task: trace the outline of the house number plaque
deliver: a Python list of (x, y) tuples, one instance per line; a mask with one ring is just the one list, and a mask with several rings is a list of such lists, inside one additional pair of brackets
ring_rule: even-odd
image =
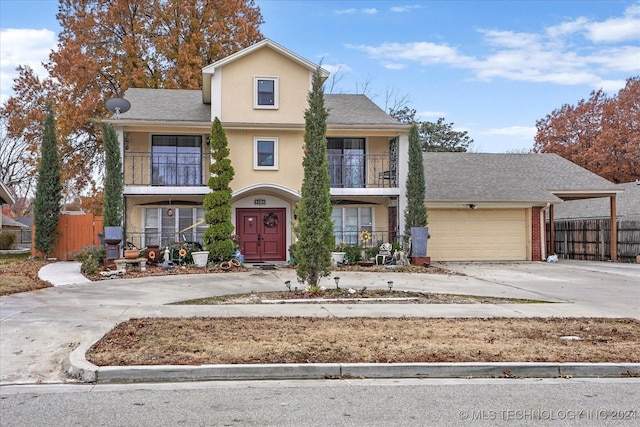
[(266, 205), (266, 199), (254, 199), (254, 205)]

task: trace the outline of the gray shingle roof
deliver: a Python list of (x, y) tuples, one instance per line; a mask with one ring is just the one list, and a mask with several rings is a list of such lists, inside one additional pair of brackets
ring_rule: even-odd
[(325, 107), (329, 109), (329, 116), (327, 120), (327, 125), (380, 125), (397, 126), (401, 124), (387, 114), (366, 96), (361, 94), (325, 94)]
[[(147, 121), (210, 122), (210, 105), (203, 103), (201, 90), (140, 89), (134, 87), (126, 91), (125, 97), (132, 105), (128, 112), (119, 114), (121, 119)], [(399, 126), (400, 124), (364, 95), (340, 94), (326, 94), (325, 99), (325, 105), (329, 110), (328, 125), (360, 125), (383, 126)]]
[(9, 217), (3, 214), (2, 215), (2, 225), (3, 227), (22, 228), (28, 228), (28, 226)]
[(553, 193), (570, 192), (612, 191), (618, 189), (615, 185), (601, 177), (555, 154), (500, 154), (478, 153), (431, 153), (424, 153), (424, 165), (427, 202), (515, 202), (556, 203), (562, 200)]
[[(597, 218), (610, 218), (610, 202), (608, 198), (596, 198), (563, 202), (555, 207), (554, 214), (554, 219), (569, 219), (580, 218), (584, 219)], [(620, 189), (625, 190), (616, 197), (616, 209), (618, 218), (636, 218), (640, 219), (640, 184), (633, 182), (616, 185)]]
[(204, 104), (202, 100), (202, 92), (198, 90), (145, 89), (131, 88), (126, 91), (124, 98), (131, 102), (131, 107), (128, 112), (120, 114), (120, 118), (128, 120), (157, 121), (200, 122), (211, 122), (210, 113), (210, 105)]

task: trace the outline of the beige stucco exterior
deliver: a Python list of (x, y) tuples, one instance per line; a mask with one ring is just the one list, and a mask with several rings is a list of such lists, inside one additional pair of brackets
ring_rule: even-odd
[[(304, 124), (304, 111), (307, 107), (306, 96), (310, 89), (312, 73), (298, 64), (287, 59), (282, 54), (271, 49), (260, 49), (237, 60), (224, 65), (214, 75), (216, 84), (213, 86), (212, 99), (220, 97), (220, 111), (212, 110), (212, 120), (216, 113), (223, 123), (237, 123)], [(277, 108), (254, 108), (254, 81), (256, 77), (273, 78), (277, 79)]]
[[(145, 209), (158, 209), (159, 215), (164, 215), (168, 209), (180, 209), (180, 218), (190, 210), (202, 209), (204, 197), (211, 191), (207, 185), (210, 162), (208, 138), (213, 120), (219, 117), (225, 131), (230, 158), (235, 174), (230, 186), (232, 190), (232, 222), (236, 227), (236, 212), (254, 209), (283, 209), (286, 216), (280, 223), (286, 228), (286, 248), (296, 240), (293, 230), (295, 208), (299, 200), (304, 173), (302, 163), (304, 152), (305, 111), (308, 107), (307, 98), (317, 66), (269, 41), (264, 41), (204, 68), (202, 100), (210, 111), (209, 121), (201, 115), (192, 122), (188, 116), (174, 121), (169, 114), (164, 120), (155, 120), (148, 114), (144, 120), (113, 120), (121, 145), (123, 160), (125, 188), (125, 231), (138, 241), (134, 243), (145, 247)], [(327, 138), (363, 138), (365, 142), (364, 185), (357, 188), (331, 187), (332, 202), (339, 207), (357, 206), (371, 208), (373, 223), (367, 225), (386, 239), (390, 234), (385, 230), (392, 224), (397, 225), (402, 219), (390, 221), (389, 206), (399, 212), (405, 197), (407, 129), (401, 125), (377, 126), (373, 124), (355, 125), (328, 125)], [(202, 137), (202, 182), (198, 184), (168, 185), (152, 180), (153, 147), (152, 142), (153, 135), (197, 135)], [(276, 106), (256, 105), (256, 78), (273, 79), (277, 86)], [(275, 140), (275, 165), (257, 165), (256, 140)], [(389, 167), (390, 140), (399, 138), (397, 182), (391, 185), (388, 173)], [(165, 98), (155, 97), (155, 92), (140, 100), (152, 108), (163, 105)], [(188, 112), (196, 104), (189, 97)]]

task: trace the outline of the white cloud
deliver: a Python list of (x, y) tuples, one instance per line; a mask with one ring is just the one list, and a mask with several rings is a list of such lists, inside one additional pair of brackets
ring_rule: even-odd
[(610, 93), (616, 93), (625, 87), (627, 82), (624, 80), (603, 80), (593, 85), (595, 89), (600, 89), (600, 88), (606, 92)]
[(507, 136), (511, 137), (527, 139), (531, 139), (535, 137), (537, 131), (535, 127), (515, 126), (511, 126), (509, 127), (497, 128), (493, 128), (483, 132), (481, 132), (482, 134), (495, 135)]
[(353, 8), (349, 8), (347, 9), (343, 9), (335, 10), (334, 13), (341, 15), (350, 15), (360, 13), (370, 15), (377, 14), (378, 10), (375, 8), (365, 8), (361, 9)]
[(398, 6), (394, 6), (390, 8), (390, 11), (396, 13), (400, 13), (409, 12), (412, 10), (421, 8), (421, 6), (417, 4), (416, 5)]
[(591, 40), (597, 43), (615, 42), (626, 41), (631, 41), (637, 43), (640, 38), (640, 4), (636, 4), (629, 7), (625, 10), (625, 16), (621, 18), (613, 18), (600, 22), (595, 22), (587, 26), (587, 37)]
[(451, 64), (467, 61), (470, 59), (458, 53), (457, 50), (446, 45), (427, 42), (413, 42), (411, 43), (385, 43), (378, 46), (356, 45), (347, 45), (346, 47), (366, 52), (373, 58), (385, 60), (386, 63), (401, 61), (406, 61), (417, 62), (423, 65), (427, 65), (440, 63)]
[(350, 9), (346, 9), (336, 10), (335, 13), (338, 14), (355, 14), (357, 11), (357, 9), (353, 8), (348, 8)]
[(323, 68), (328, 71), (332, 74), (339, 73), (337, 72), (344, 73), (351, 72), (352, 70), (348, 65), (344, 64), (337, 64), (331, 65), (327, 64), (323, 64), (322, 67)]
[(436, 118), (446, 117), (447, 113), (446, 112), (438, 111), (419, 111), (421, 112), (416, 112), (416, 119), (420, 121), (424, 121), (427, 119), (432, 118)]
[(56, 35), (53, 31), (46, 29), (37, 30), (35, 29), (4, 29), (0, 31), (0, 50), (2, 54), (0, 58), (0, 92), (3, 104), (12, 94), (13, 79), (18, 76), (16, 69), (19, 65), (30, 66), (40, 78), (46, 77), (47, 73), (42, 64), (47, 61), (50, 52), (56, 48)]
[(393, 62), (383, 62), (382, 65), (384, 68), (392, 70), (400, 70), (406, 68), (407, 66), (406, 64)]
[[(443, 65), (470, 71), (476, 79), (489, 81), (495, 79), (566, 85), (587, 85), (595, 89), (604, 88), (617, 88), (622, 77), (640, 72), (640, 47), (637, 42), (640, 38), (640, 3), (626, 10), (623, 18), (612, 18), (598, 22), (591, 22), (587, 18), (581, 17), (544, 28), (539, 32), (520, 32), (497, 29), (479, 29), (483, 42), (488, 49), (486, 53), (475, 56), (467, 55), (461, 47), (455, 47), (445, 43), (436, 43), (429, 41), (417, 41), (405, 43), (387, 42), (377, 45), (347, 45), (347, 48), (359, 50), (378, 60), (384, 68), (398, 70), (417, 64), (424, 66)], [(599, 42), (611, 42), (605, 46)]]

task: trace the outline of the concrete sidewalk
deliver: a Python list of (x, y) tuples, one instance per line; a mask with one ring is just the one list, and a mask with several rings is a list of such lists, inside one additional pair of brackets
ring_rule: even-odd
[(42, 280), (48, 281), (50, 283), (54, 286), (64, 286), (74, 284), (88, 284), (92, 282), (80, 273), (80, 262), (64, 261), (62, 262), (57, 262), (48, 264), (44, 266), (39, 270), (38, 277)]
[(505, 369), (519, 376), (619, 376), (640, 372), (637, 364), (435, 364), (370, 365), (366, 364), (293, 365), (118, 367), (99, 368), (88, 363), (84, 357), (85, 351), (118, 323), (134, 317), (161, 316), (307, 316), (340, 317), (366, 316), (449, 317), (623, 317), (640, 318), (640, 265), (625, 265), (606, 263), (559, 263), (447, 264), (441, 266), (467, 275), (401, 273), (337, 272), (324, 280), (327, 287), (335, 286), (332, 276), (340, 275), (340, 287), (359, 289), (363, 287), (385, 289), (387, 280), (394, 281), (394, 288), (430, 292), (532, 299), (553, 302), (553, 304), (457, 304), (435, 305), (407, 304), (326, 304), (191, 306), (167, 305), (173, 302), (206, 296), (259, 291), (283, 290), (286, 279), (296, 283), (295, 271), (290, 269), (256, 270), (234, 273), (174, 275), (90, 282), (79, 275), (79, 264), (66, 262), (47, 265), (40, 275), (57, 287), (2, 297), (0, 301), (1, 333), (0, 340), (0, 383), (5, 384), (75, 381), (65, 377), (67, 369), (82, 381), (140, 381), (253, 378), (315, 378), (347, 375), (373, 377), (435, 377), (500, 376)]

